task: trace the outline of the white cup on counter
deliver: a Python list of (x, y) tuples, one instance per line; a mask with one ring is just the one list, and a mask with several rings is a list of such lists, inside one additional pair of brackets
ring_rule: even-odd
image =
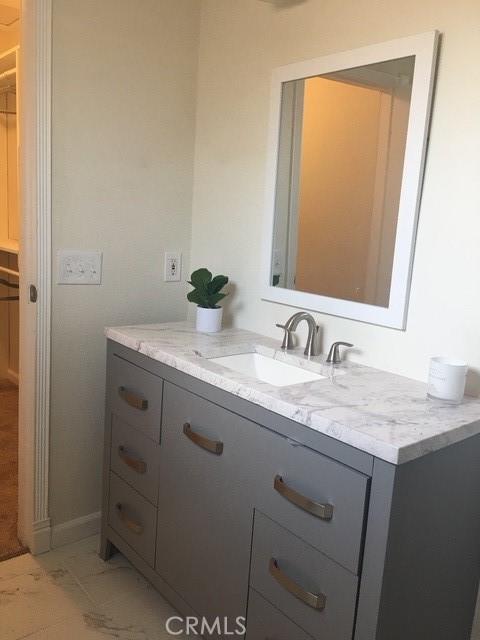
[(438, 399), (457, 404), (461, 402), (464, 396), (468, 366), (466, 362), (451, 358), (438, 356), (431, 358), (429, 371), (427, 395), (432, 398)]

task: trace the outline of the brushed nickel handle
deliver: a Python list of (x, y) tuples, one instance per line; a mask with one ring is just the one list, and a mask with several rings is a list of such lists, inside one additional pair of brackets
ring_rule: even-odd
[(281, 347), (282, 350), (290, 350), (294, 348), (294, 346), (292, 334), (292, 330), (285, 324), (276, 323), (276, 327), (284, 330), (284, 335)]
[(326, 361), (326, 363), (331, 364), (341, 364), (341, 359), (339, 351), (340, 346), (350, 347), (348, 348), (355, 346), (351, 343), (342, 341), (338, 341), (333, 343), (329, 351)]
[(271, 557), (269, 564), (269, 572), (278, 584), (294, 596), (309, 606), (317, 610), (322, 611), (325, 609), (326, 603), (326, 597), (323, 593), (316, 594), (306, 590), (284, 573), (280, 568), (276, 559)]
[(280, 475), (276, 475), (274, 481), (274, 489), (285, 498), (300, 508), (317, 517), (328, 522), (332, 519), (334, 509), (333, 505), (326, 503), (324, 504), (316, 502), (304, 496), (288, 486)]
[(148, 400), (144, 399), (133, 392), (128, 390), (125, 386), (120, 386), (118, 390), (120, 396), (126, 403), (132, 407), (145, 412), (148, 408)]
[(145, 474), (147, 470), (147, 464), (142, 460), (133, 456), (129, 455), (124, 446), (120, 445), (118, 448), (118, 454), (122, 461), (128, 466), (136, 472), (140, 474)]
[(122, 504), (119, 501), (115, 506), (120, 519), (134, 534), (141, 535), (143, 532), (143, 526), (130, 518), (126, 512)]
[(183, 432), (193, 443), (202, 448), (208, 451), (217, 455), (221, 455), (223, 452), (223, 443), (219, 441), (214, 441), (207, 438), (192, 430), (190, 423), (186, 422), (183, 426)]

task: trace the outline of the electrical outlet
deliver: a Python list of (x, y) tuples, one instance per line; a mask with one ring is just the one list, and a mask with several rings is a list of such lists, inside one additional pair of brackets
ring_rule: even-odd
[(167, 282), (181, 281), (181, 253), (177, 252), (165, 252), (164, 271), (164, 280)]
[(58, 272), (58, 276), (57, 283), (73, 285), (81, 284), (86, 285), (97, 285), (101, 284), (102, 270), (102, 252), (91, 252), (76, 250), (59, 250), (57, 254)]

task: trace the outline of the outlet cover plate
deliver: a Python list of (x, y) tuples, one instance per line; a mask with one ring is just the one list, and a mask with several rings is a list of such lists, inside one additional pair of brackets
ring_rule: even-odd
[(59, 250), (57, 254), (57, 274), (58, 272), (57, 284), (74, 285), (100, 285), (102, 276), (102, 252), (94, 251), (70, 250)]
[(181, 266), (182, 256), (180, 252), (165, 252), (164, 269), (164, 282), (177, 282), (181, 280)]

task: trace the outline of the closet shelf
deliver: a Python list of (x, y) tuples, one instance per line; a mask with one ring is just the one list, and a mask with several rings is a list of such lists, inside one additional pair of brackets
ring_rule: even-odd
[(14, 68), (16, 71), (17, 61), (17, 56), (18, 46), (11, 49), (0, 55), (0, 74), (10, 73)]
[(6, 267), (0, 266), (0, 273), (4, 273), (4, 274), (13, 276), (18, 278), (20, 274), (19, 273), (18, 271), (11, 269)]
[(4, 252), (16, 255), (20, 254), (19, 253), (19, 245), (18, 241), (7, 239), (0, 239), (0, 252)]
[(0, 285), (4, 286), (8, 288), (19, 289), (19, 284), (11, 282), (10, 281), (0, 277)]

